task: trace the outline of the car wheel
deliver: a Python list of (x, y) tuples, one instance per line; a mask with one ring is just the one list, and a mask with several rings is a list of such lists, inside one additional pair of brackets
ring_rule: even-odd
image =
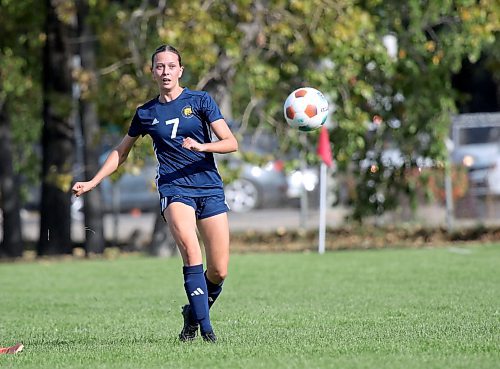
[(259, 193), (258, 189), (254, 183), (248, 180), (244, 179), (238, 179), (228, 184), (225, 188), (225, 194), (226, 200), (231, 210), (238, 212), (245, 212), (249, 211), (258, 207), (259, 203)]

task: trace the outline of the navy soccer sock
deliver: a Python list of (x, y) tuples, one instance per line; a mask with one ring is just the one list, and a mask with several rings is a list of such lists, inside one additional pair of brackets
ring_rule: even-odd
[(203, 264), (192, 266), (183, 266), (184, 282), (185, 280), (184, 286), (191, 308), (191, 313), (195, 320), (200, 324), (201, 333), (211, 332), (213, 330), (211, 326), (209, 315), (208, 296), (207, 287), (203, 271)]
[(207, 287), (208, 295), (208, 304), (210, 309), (211, 307), (222, 291), (222, 289), (223, 281), (219, 284), (212, 283), (207, 277), (206, 270), (204, 275)]

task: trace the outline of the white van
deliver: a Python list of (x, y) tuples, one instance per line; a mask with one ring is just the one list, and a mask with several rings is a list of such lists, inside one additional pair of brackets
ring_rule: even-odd
[(500, 195), (500, 113), (474, 113), (470, 114), (463, 114), (455, 116), (452, 121), (451, 134), (453, 145), (451, 156), (454, 163), (463, 165), (468, 168), (469, 178), (469, 184), (471, 193), (475, 195)]

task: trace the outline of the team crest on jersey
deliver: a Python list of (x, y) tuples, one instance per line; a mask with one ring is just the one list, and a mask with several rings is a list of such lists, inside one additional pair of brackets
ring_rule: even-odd
[(193, 111), (191, 106), (185, 106), (182, 110), (182, 115), (186, 118), (191, 118), (193, 114)]

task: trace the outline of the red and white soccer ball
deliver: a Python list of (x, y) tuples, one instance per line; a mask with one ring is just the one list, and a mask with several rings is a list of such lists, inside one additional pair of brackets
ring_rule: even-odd
[(322, 126), (326, 121), (328, 113), (328, 102), (322, 93), (316, 89), (309, 87), (304, 87), (295, 90), (288, 96), (284, 104), (284, 116), (289, 126), (304, 131), (312, 131)]

